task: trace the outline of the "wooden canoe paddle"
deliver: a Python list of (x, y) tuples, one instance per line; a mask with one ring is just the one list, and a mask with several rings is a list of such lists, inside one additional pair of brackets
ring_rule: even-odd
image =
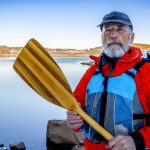
[(57, 64), (49, 54), (35, 39), (32, 39), (28, 41), (28, 42), (22, 50), (15, 61), (13, 67), (15, 70), (28, 85), (40, 95), (45, 99), (52, 103), (62, 107), (76, 112), (108, 141), (112, 139), (114, 137), (108, 132), (89, 116), (84, 112), (78, 104), (67, 81), (65, 75)]

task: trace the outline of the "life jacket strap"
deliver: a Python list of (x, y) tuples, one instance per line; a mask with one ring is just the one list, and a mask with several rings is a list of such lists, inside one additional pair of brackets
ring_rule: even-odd
[(142, 119), (146, 119), (146, 125), (149, 126), (150, 126), (150, 114), (133, 114), (133, 120)]
[[(150, 62), (150, 58), (143, 58), (141, 61), (136, 64), (133, 68), (137, 71), (147, 62)], [(132, 71), (126, 70), (128, 71), (124, 72), (133, 78), (135, 77), (136, 73), (130, 72)]]
[(133, 68), (137, 70), (141, 67), (147, 62), (150, 62), (150, 58), (143, 58), (141, 61), (136, 64)]

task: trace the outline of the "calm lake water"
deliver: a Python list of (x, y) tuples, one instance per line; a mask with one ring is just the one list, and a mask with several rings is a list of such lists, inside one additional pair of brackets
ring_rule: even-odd
[[(46, 150), (46, 132), (47, 124), (48, 120), (57, 119), (66, 119), (66, 110), (50, 103), (45, 100), (41, 97), (28, 86), (16, 73), (12, 68), (15, 58), (0, 58), (0, 144), (5, 144), (9, 149), (9, 145), (17, 141), (22, 141), (26, 144), (27, 150)], [(80, 62), (89, 61), (89, 58), (54, 58), (59, 65), (63, 71), (73, 91), (81, 77), (84, 73), (88, 67), (80, 64)]]

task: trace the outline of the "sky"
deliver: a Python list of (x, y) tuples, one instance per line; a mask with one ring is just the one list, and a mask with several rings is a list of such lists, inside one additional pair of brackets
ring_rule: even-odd
[(0, 0), (0, 45), (13, 46), (24, 46), (30, 38), (34, 38), (38, 40), (44, 47), (53, 48), (63, 48), (84, 49), (97, 47), (102, 45), (101, 42), (101, 32), (97, 25), (100, 24), (104, 15), (109, 13), (112, 11), (121, 11), (127, 14), (130, 18), (133, 24), (134, 31), (135, 35), (134, 43), (141, 43), (150, 44), (150, 1), (148, 0), (90, 0)]

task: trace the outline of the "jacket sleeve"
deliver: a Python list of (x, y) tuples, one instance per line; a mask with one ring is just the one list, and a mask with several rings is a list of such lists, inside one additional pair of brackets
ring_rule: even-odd
[(150, 63), (146, 63), (145, 65), (141, 67), (136, 75), (135, 79), (137, 87), (138, 95), (141, 103), (146, 114), (148, 114), (149, 118), (148, 116), (146, 120), (145, 118), (145, 123), (144, 127), (140, 129), (137, 133), (134, 133), (131, 135), (136, 145), (137, 149), (138, 150), (144, 150), (146, 148), (150, 148), (150, 83)]

